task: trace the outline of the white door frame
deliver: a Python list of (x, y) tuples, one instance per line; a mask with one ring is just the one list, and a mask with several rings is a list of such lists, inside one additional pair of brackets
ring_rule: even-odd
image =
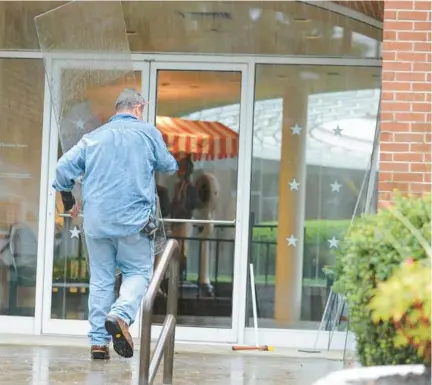
[[(88, 321), (84, 320), (74, 320), (52, 319), (51, 316), (52, 292), (52, 277), (54, 253), (54, 240), (56, 209), (55, 205), (56, 191), (50, 186), (55, 177), (55, 170), (58, 157), (58, 145), (59, 135), (57, 121), (52, 105), (52, 99), (48, 100), (51, 107), (50, 140), (48, 175), (46, 218), (45, 259), (42, 304), (42, 318), (41, 330), (43, 334), (54, 334), (84, 336), (88, 334)], [(114, 64), (111, 62), (95, 62), (60, 60), (53, 60), (52, 73), (54, 81), (51, 85), (52, 89), (50, 91), (57, 95), (60, 90), (60, 84), (61, 74), (63, 70), (72, 69), (117, 69), (124, 69), (125, 73), (135, 71), (141, 71), (142, 82), (142, 86), (144, 90), (147, 85), (148, 74), (149, 70), (149, 64), (144, 62), (143, 63), (121, 62)], [(131, 335), (135, 338), (139, 337), (140, 318), (131, 328)]]
[[(242, 73), (240, 112), (239, 149), (237, 184), (236, 228), (235, 241), (234, 274), (232, 312), (232, 328), (209, 328), (178, 326), (176, 332), (176, 338), (181, 341), (224, 342), (238, 342), (244, 332), (245, 308), (247, 269), (247, 251), (249, 212), (249, 201), (251, 157), (252, 131), (247, 129), (252, 123), (248, 109), (253, 101), (253, 81), (254, 75), (249, 72), (250, 67), (246, 64), (213, 63), (172, 62), (156, 62), (142, 61), (133, 63), (133, 70), (142, 72), (142, 88), (143, 96), (149, 100), (156, 100), (157, 70), (197, 70), (238, 72)], [(41, 329), (43, 334), (51, 334), (86, 335), (88, 328), (88, 322), (80, 320), (69, 320), (51, 319), (52, 274), (53, 264), (55, 217), (55, 192), (51, 187), (49, 182), (48, 189), (45, 251), (46, 259), (44, 269), (43, 294), (42, 325)], [(113, 63), (94, 62), (89, 63), (84, 60), (69, 61), (64, 59), (53, 63), (54, 79), (60, 79), (61, 71), (65, 69), (84, 68), (98, 68), (114, 69)], [(55, 167), (57, 160), (58, 127), (54, 113), (52, 111), (51, 122), (48, 181), (53, 181), (55, 174)], [(155, 120), (155, 103), (150, 103), (144, 112), (150, 122)], [(139, 338), (140, 316), (138, 321), (132, 326), (131, 333), (134, 338)], [(161, 326), (155, 325), (152, 329), (152, 337), (156, 339), (161, 330)], [(118, 68), (128, 68), (130, 63), (118, 62)], [(60, 82), (56, 80), (55, 84), (59, 87)], [(53, 93), (57, 94), (59, 89), (55, 89)]]
[[(10, 333), (28, 335), (41, 333), (42, 305), (42, 288), (44, 268), (45, 245), (46, 197), (46, 187), (47, 179), (49, 139), (50, 125), (49, 111), (50, 106), (49, 102), (49, 90), (47, 81), (45, 78), (44, 89), (43, 114), (41, 145), (40, 193), (38, 217), (38, 231), (37, 262), (36, 273), (35, 296), (35, 313), (33, 317), (14, 316), (4, 315), (0, 315), (0, 330)], [(32, 53), (10, 55), (12, 52), (0, 52), (0, 58), (23, 59), (36, 60), (40, 59), (39, 55)], [(45, 64), (49, 67), (49, 60)]]
[[(242, 70), (242, 116), (240, 133), (238, 179), (238, 196), (243, 198), (237, 202), (237, 223), (236, 232), (241, 240), (236, 247), (236, 256), (234, 268), (235, 282), (234, 280), (232, 329), (220, 329), (178, 326), (175, 338), (180, 341), (209, 342), (233, 342), (251, 344), (255, 343), (253, 329), (245, 327), (247, 284), (248, 225), (249, 221), (250, 181), (252, 158), (252, 151), (255, 69), (255, 64), (328, 65), (338, 66), (381, 67), (381, 61), (376, 59), (329, 58), (307, 57), (262, 57), (214, 55), (132, 54), (134, 70), (142, 70), (143, 95), (148, 100), (155, 100), (155, 77), (151, 75), (151, 68), (178, 70), (184, 69), (199, 70), (223, 70), (232, 71), (238, 68)], [(47, 220), (45, 250), (46, 260), (44, 270), (46, 279), (43, 280), (43, 300), (39, 300), (43, 308), (42, 321), (34, 323), (35, 333), (61, 334), (78, 335), (85, 335), (88, 329), (86, 321), (49, 320), (51, 309), (51, 296), (52, 254), (54, 227), (53, 214), (55, 198), (50, 189), (47, 202)], [(260, 329), (260, 340), (270, 345), (304, 348), (309, 348), (314, 345), (317, 335), (317, 330), (272, 329)], [(49, 173), (48, 181), (52, 180), (57, 159), (57, 151), (58, 135), (55, 120), (51, 117)], [(89, 68), (84, 56), (81, 60), (72, 60), (67, 56), (61, 56), (62, 66), (69, 68)], [(345, 332), (334, 332), (331, 349), (343, 349), (345, 341)], [(321, 332), (317, 347), (323, 349), (327, 348), (328, 332)], [(149, 119), (155, 119), (151, 102), (145, 113)], [(152, 328), (152, 338), (156, 338), (161, 329), (160, 325)], [(348, 348), (353, 346), (353, 336), (350, 332), (348, 340)], [(92, 64), (92, 68), (101, 68), (102, 60), (98, 60), (99, 64)], [(133, 336), (137, 337), (139, 332), (135, 329)], [(106, 66), (112, 69), (112, 62)], [(41, 328), (40, 322), (45, 326)], [(119, 65), (131, 65), (124, 63)]]
[[(156, 102), (150, 104), (149, 121), (154, 123), (156, 118), (157, 82), (157, 74), (159, 70), (176, 71), (207, 71), (240, 72), (241, 76), (240, 118), (237, 181), (235, 242), (234, 257), (231, 328), (218, 328), (183, 326), (179, 325), (176, 329), (176, 340), (188, 341), (233, 343), (238, 341), (239, 335), (244, 328), (244, 308), (245, 297), (249, 214), (250, 166), (252, 158), (251, 154), (252, 130), (247, 129), (251, 126), (248, 117), (249, 96), (253, 91), (253, 83), (249, 83), (249, 72), (250, 68), (247, 64), (217, 63), (217, 57), (212, 63), (174, 61), (156, 61), (151, 63), (150, 72), (150, 89), (149, 100)], [(154, 325), (152, 329), (152, 337), (158, 337), (162, 326)]]

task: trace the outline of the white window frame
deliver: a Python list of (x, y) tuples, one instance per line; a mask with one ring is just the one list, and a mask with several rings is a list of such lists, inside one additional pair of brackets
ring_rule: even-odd
[[(234, 295), (236, 299), (233, 303), (233, 321), (231, 329), (220, 329), (178, 326), (176, 335), (177, 341), (208, 342), (230, 342), (254, 344), (254, 329), (245, 327), (248, 237), (250, 175), (252, 154), (252, 138), (255, 73), (255, 64), (325, 65), (367, 67), (381, 67), (381, 60), (377, 59), (301, 57), (289, 56), (282, 57), (241, 55), (183, 55), (153, 53), (155, 54), (132, 54), (134, 69), (144, 71), (142, 76), (143, 90), (148, 90), (147, 97), (150, 101), (150, 62), (159, 67), (185, 65), (183, 68), (216, 68), (219, 64), (231, 69), (238, 65), (244, 67), (242, 81), (245, 85), (241, 97), (245, 100), (243, 122), (246, 126), (241, 141), (239, 155), (244, 161), (243, 165), (239, 160), (238, 182), (243, 190), (241, 204), (237, 203), (237, 213), (242, 206), (245, 211), (241, 218), (237, 217), (241, 241), (236, 251)], [(47, 316), (51, 310), (51, 279), (46, 279), (52, 277), (52, 254), (54, 230), (53, 214), (55, 198), (50, 186), (57, 156), (58, 133), (51, 107), (47, 81), (45, 87), (42, 151), (41, 193), (40, 202), (38, 257), (35, 317), (22, 317), (0, 316), (0, 328), (14, 333), (35, 334), (85, 335), (88, 329), (86, 321), (50, 320)], [(260, 339), (270, 345), (305, 348), (313, 346), (317, 335), (317, 330), (260, 329)], [(0, 51), (0, 58), (18, 58), (43, 59), (42, 54), (38, 52)], [(343, 349), (345, 341), (345, 332), (335, 332), (331, 349)], [(55, 59), (67, 60), (68, 67), (74, 63), (85, 64), (85, 57), (74, 56), (74, 61), (67, 55), (57, 55)], [(317, 346), (326, 347), (329, 332), (322, 332)], [(139, 323), (132, 328), (134, 337), (138, 337)], [(349, 333), (348, 348), (354, 344), (354, 337)], [(155, 326), (152, 332), (152, 337), (156, 337), (160, 330)]]

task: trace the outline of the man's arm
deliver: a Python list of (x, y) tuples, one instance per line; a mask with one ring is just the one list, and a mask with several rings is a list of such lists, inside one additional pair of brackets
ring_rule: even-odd
[(153, 137), (154, 141), (155, 151), (154, 153), (156, 161), (155, 168), (158, 171), (162, 173), (173, 173), (178, 170), (178, 164), (174, 157), (170, 154), (160, 132), (157, 128), (154, 128), (154, 133)]
[(70, 192), (73, 188), (75, 183), (75, 179), (80, 175), (84, 173), (85, 169), (85, 158), (84, 153), (85, 149), (85, 145), (82, 139), (78, 144), (73, 147), (60, 158), (57, 164), (56, 171), (56, 177), (52, 185), (52, 187), (58, 191), (63, 191)]

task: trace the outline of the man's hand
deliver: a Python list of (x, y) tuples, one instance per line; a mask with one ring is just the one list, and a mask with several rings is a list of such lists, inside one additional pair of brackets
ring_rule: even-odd
[(75, 203), (71, 210), (70, 209), (69, 213), (74, 220), (76, 220), (77, 219), (79, 214), (81, 210), (81, 205), (80, 207), (79, 203)]

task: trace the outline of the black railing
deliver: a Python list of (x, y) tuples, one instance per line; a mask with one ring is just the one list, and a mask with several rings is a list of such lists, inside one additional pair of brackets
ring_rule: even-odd
[[(230, 289), (224, 284), (232, 285), (233, 280), (234, 252), (234, 234), (227, 234), (227, 230), (233, 230), (236, 226), (225, 224), (215, 224), (212, 235), (203, 237), (198, 234), (187, 237), (171, 237), (178, 240), (182, 247), (180, 255), (184, 254), (184, 240), (189, 242), (188, 252), (183, 261), (181, 280), (196, 284), (199, 288), (202, 257), (203, 243), (207, 243), (209, 252), (207, 262), (209, 264), (208, 277), (217, 292), (219, 286), (220, 290)], [(256, 283), (259, 286), (274, 286), (276, 267), (277, 225), (269, 224), (256, 224), (250, 229), (249, 244), (249, 261), (255, 265)], [(54, 259), (53, 284), (60, 291), (63, 284), (88, 284), (88, 272), (85, 265), (85, 258), (82, 247), (80, 245), (77, 257), (66, 257)], [(328, 263), (328, 249), (317, 250), (312, 243), (308, 245), (305, 232), (303, 279), (305, 279), (304, 285), (308, 286), (308, 280), (313, 281), (312, 285), (325, 286), (325, 276), (321, 269)], [(188, 271), (187, 264), (191, 268), (191, 262), (186, 264), (185, 260), (191, 258), (197, 261), (192, 264), (193, 271)], [(180, 298), (184, 298), (184, 287), (180, 286)], [(201, 290), (196, 290), (196, 298), (201, 296)], [(318, 253), (321, 258), (317, 261)], [(191, 254), (193, 248), (196, 252)], [(189, 299), (191, 294), (189, 289)]]
[[(232, 248), (232, 260), (227, 264), (221, 268), (221, 264), (220, 260), (222, 255), (226, 255), (224, 251), (223, 245), (229, 244), (234, 245), (235, 240), (224, 236), (223, 231), (230, 229), (234, 229), (235, 225), (214, 225), (215, 231), (215, 236), (205, 237), (200, 237), (199, 235), (186, 237), (172, 236), (167, 238), (182, 241), (194, 242), (199, 251), (198, 254), (198, 263), (196, 267), (197, 277), (196, 281), (199, 285), (199, 273), (201, 270), (201, 252), (203, 243), (205, 242), (213, 246), (211, 254), (213, 263), (211, 280), (216, 284), (223, 282), (228, 282), (223, 277), (228, 278), (231, 283), (233, 279), (233, 270), (234, 248)], [(250, 246), (249, 250), (251, 262), (255, 264), (256, 275), (260, 277), (260, 282), (267, 285), (272, 283), (269, 278), (275, 274), (275, 260), (277, 240), (274, 234), (274, 240), (256, 239), (252, 237), (249, 241)], [(76, 277), (69, 276), (71, 268), (65, 269), (64, 258), (55, 258), (54, 262), (53, 281), (59, 284), (63, 282), (74, 283), (85, 283), (88, 279), (89, 271), (83, 271), (83, 267), (86, 263), (81, 242), (79, 239), (79, 253), (76, 258), (67, 255), (69, 262), (72, 266), (72, 261), (76, 266)], [(265, 229), (269, 229), (272, 233), (277, 231), (277, 225), (255, 225), (253, 229), (261, 228)], [(195, 274), (189, 274), (186, 267), (184, 279)], [(182, 246), (180, 254), (184, 254), (184, 242), (180, 242)], [(260, 263), (264, 257), (264, 264)]]
[[(183, 273), (180, 277), (178, 311), (181, 316), (197, 316), (203, 314), (219, 317), (230, 317), (232, 310), (232, 300), (235, 233), (233, 224), (214, 224), (211, 234), (200, 235), (197, 231), (190, 237), (174, 237), (183, 248), (185, 241), (189, 241), (187, 255), (180, 259)], [(78, 309), (78, 313), (72, 317), (87, 318), (88, 271), (83, 247), (78, 247), (74, 249), (78, 255), (73, 257), (56, 258), (53, 274), (53, 317), (63, 319), (68, 318), (69, 309)], [(272, 314), (271, 303), (274, 296), (274, 288), (276, 281), (277, 237), (278, 226), (271, 224), (259, 224), (252, 226), (252, 220), (248, 238), (249, 244), (248, 260), (254, 264), (256, 289), (262, 306), (260, 312), (263, 317)], [(314, 315), (314, 319), (321, 316), (320, 310), (328, 285), (322, 270), (332, 251), (328, 248), (320, 248), (311, 243), (314, 239), (309, 240), (304, 234), (303, 285), (304, 290), (303, 303), (305, 318), (310, 318), (309, 313)], [(161, 322), (160, 317), (165, 315), (167, 285), (168, 280), (164, 278), (155, 302), (153, 321)], [(207, 256), (204, 260), (202, 244), (207, 241)], [(207, 262), (207, 269), (201, 269), (201, 261)], [(66, 296), (71, 303), (66, 307)], [(320, 313), (317, 317), (315, 313)]]
[[(275, 272), (275, 260), (277, 240), (276, 237), (277, 225), (253, 225), (251, 236), (249, 240), (249, 252), (251, 256), (250, 260), (256, 267), (256, 275), (264, 278), (264, 284), (269, 285), (269, 277), (273, 276)], [(229, 274), (221, 273), (220, 262), (222, 246), (225, 244), (230, 244), (234, 246), (235, 240), (223, 237), (223, 231), (230, 229), (235, 229), (234, 225), (219, 224), (214, 226), (215, 235), (210, 237), (190, 236), (186, 237), (172, 236), (172, 238), (181, 241), (182, 246), (180, 250), (180, 255), (184, 254), (184, 241), (195, 242), (199, 251), (197, 268), (198, 276), (195, 283), (199, 284), (199, 273), (201, 270), (201, 254), (202, 246), (204, 242), (214, 246), (212, 255), (214, 263), (213, 267), (212, 282), (215, 284), (225, 281), (221, 277), (228, 275), (231, 283), (233, 280), (233, 269), (234, 253), (232, 259), (230, 266), (225, 266), (225, 272), (229, 268)], [(269, 229), (274, 236), (274, 240), (253, 239), (253, 230), (258, 228)], [(264, 269), (262, 269), (262, 264), (258, 262), (264, 257)], [(184, 272), (184, 278), (188, 278), (187, 268)], [(258, 248), (264, 246), (264, 253)]]
[[(193, 265), (194, 271), (187, 271), (187, 267), (183, 272), (185, 276), (181, 278), (199, 283), (195, 276), (201, 270), (201, 256), (202, 244), (205, 242), (210, 245), (211, 279), (214, 284), (232, 282), (233, 276), (234, 246), (234, 235), (231, 239), (223, 235), (223, 231), (234, 227), (225, 225), (216, 225), (213, 236), (202, 237), (198, 236), (182, 237), (175, 236), (170, 237), (179, 241), (188, 241), (198, 249), (198, 254), (193, 254), (192, 258), (197, 257), (197, 263)], [(254, 265), (257, 278), (257, 284), (270, 285), (274, 284), (276, 265), (277, 225), (255, 225), (251, 230), (251, 235), (249, 241), (249, 259)], [(86, 261), (82, 246), (79, 246), (77, 256), (63, 254), (61, 257), (54, 257), (53, 282), (59, 285), (65, 282), (72, 283), (83, 283), (88, 282), (89, 276), (85, 261)], [(304, 242), (303, 279), (323, 283), (326, 278), (323, 270), (324, 266), (332, 264), (331, 251), (328, 247), (320, 247), (315, 243), (308, 242), (305, 232)], [(256, 229), (264, 229), (264, 234), (256, 234)], [(232, 245), (231, 250), (227, 249), (227, 245)], [(192, 257), (189, 249), (187, 257)]]

